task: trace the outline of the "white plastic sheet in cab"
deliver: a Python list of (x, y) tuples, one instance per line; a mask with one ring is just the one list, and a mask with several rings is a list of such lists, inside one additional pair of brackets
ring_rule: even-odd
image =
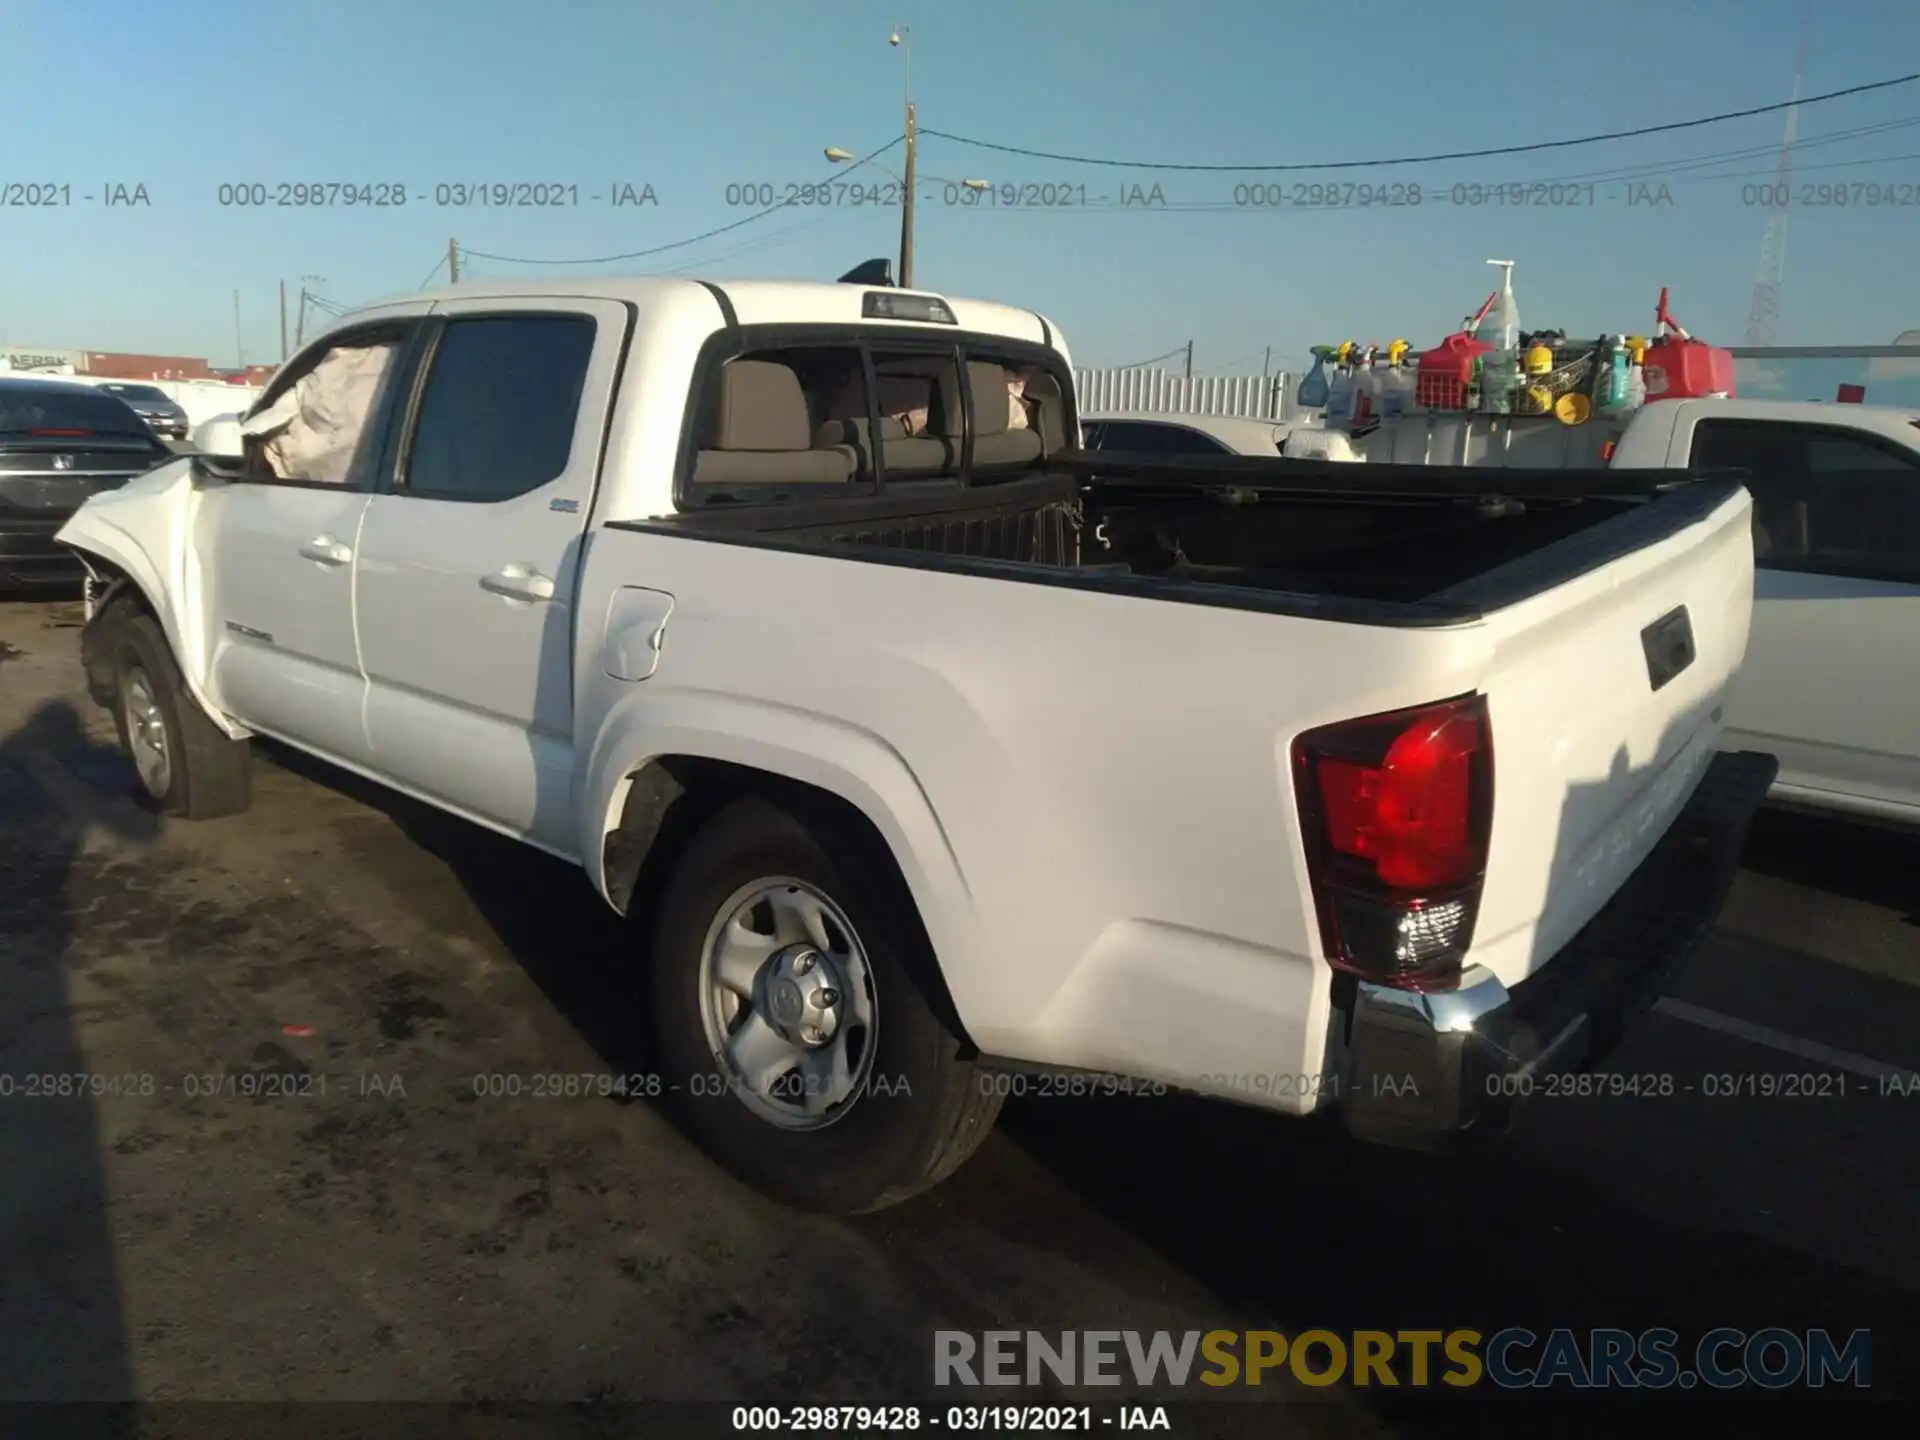
[(275, 436), (263, 449), (263, 458), (280, 477), (344, 485), (361, 431), (397, 347), (390, 343), (332, 350), (313, 370), (299, 380), (269, 408), (243, 425), (247, 436)]

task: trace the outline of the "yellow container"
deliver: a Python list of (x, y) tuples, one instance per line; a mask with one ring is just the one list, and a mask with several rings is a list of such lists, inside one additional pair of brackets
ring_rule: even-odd
[(1575, 392), (1569, 392), (1560, 396), (1553, 406), (1553, 413), (1562, 423), (1570, 426), (1584, 423), (1589, 419), (1592, 411), (1591, 401), (1586, 395)]
[(1525, 358), (1525, 373), (1531, 377), (1543, 376), (1550, 373), (1554, 368), (1554, 353), (1550, 346), (1538, 344), (1528, 349)]

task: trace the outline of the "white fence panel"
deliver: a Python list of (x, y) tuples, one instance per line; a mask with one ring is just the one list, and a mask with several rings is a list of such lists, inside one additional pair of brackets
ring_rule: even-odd
[(1184, 377), (1156, 369), (1110, 369), (1088, 368), (1077, 371), (1075, 380), (1080, 412), (1085, 414), (1119, 411), (1138, 411), (1156, 413), (1193, 413), (1232, 417), (1284, 420), (1292, 418), (1292, 382), (1288, 374)]

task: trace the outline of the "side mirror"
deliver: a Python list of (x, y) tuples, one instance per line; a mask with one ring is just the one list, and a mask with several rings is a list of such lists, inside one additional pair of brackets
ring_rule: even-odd
[(192, 443), (195, 451), (213, 460), (240, 463), (244, 458), (245, 450), (243, 433), (239, 414), (221, 414), (204, 422), (192, 431)]

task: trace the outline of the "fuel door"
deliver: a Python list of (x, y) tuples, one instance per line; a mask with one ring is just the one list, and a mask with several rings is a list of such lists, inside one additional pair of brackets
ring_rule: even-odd
[(651, 677), (658, 664), (674, 599), (670, 593), (641, 587), (622, 587), (611, 595), (602, 654), (602, 672), (612, 679), (638, 683)]

